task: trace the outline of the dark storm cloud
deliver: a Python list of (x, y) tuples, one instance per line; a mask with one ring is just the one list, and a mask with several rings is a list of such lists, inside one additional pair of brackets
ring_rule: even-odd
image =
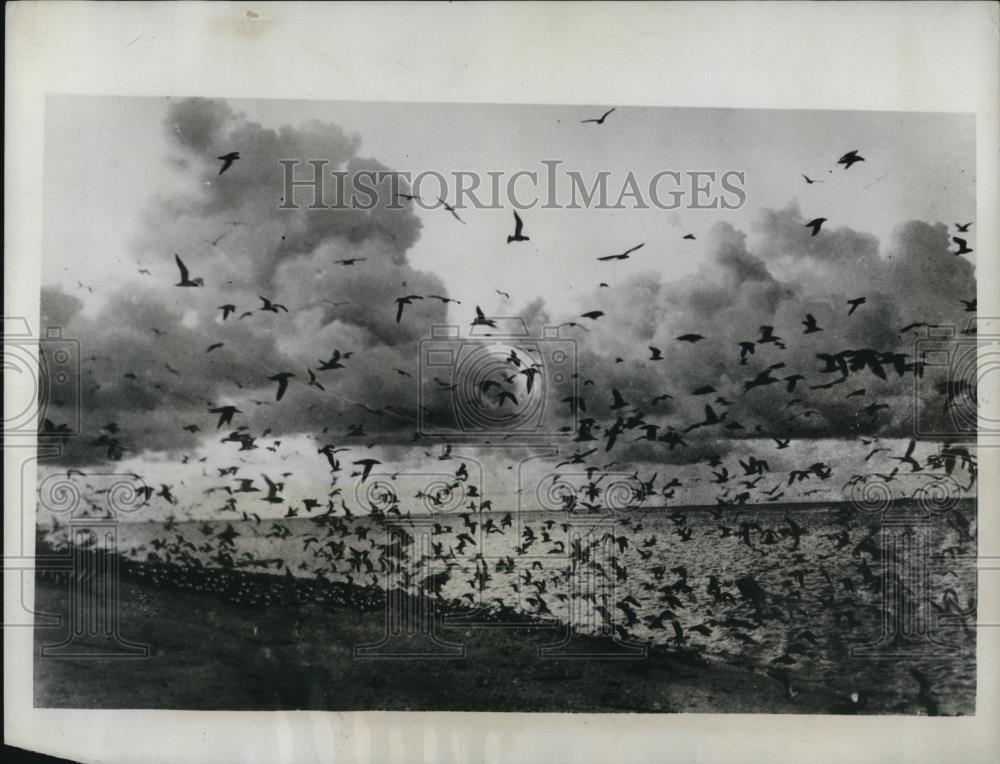
[[(959, 332), (969, 321), (960, 300), (976, 296), (973, 264), (949, 252), (947, 227), (912, 221), (900, 227), (890, 247), (881, 253), (876, 238), (833, 225), (813, 238), (796, 207), (762, 213), (752, 252), (746, 236), (723, 222), (715, 226), (706, 244), (712, 260), (693, 276), (667, 283), (659, 273), (636, 274), (581, 300), (581, 308), (606, 312), (588, 333), (569, 330), (580, 344), (583, 375), (595, 383), (583, 389), (589, 413), (606, 425), (632, 409), (610, 410), (613, 387), (644, 416), (642, 421), (681, 431), (705, 418), (705, 404), (727, 417), (725, 424), (694, 430), (683, 436), (691, 448), (670, 450), (662, 443), (636, 442), (641, 430), (620, 436), (615, 452), (617, 458), (687, 460), (706, 451), (725, 453), (742, 439), (752, 437), (852, 437), (861, 434), (912, 435), (914, 414), (918, 406), (940, 432), (952, 427), (946, 415), (946, 399), (928, 377), (916, 385), (912, 371), (900, 377), (888, 362), (884, 381), (866, 368), (853, 372), (845, 382), (827, 389), (809, 389), (841, 377), (821, 371), (826, 367), (816, 354), (862, 349), (907, 354), (906, 362), (914, 362), (916, 333), (898, 331), (913, 322), (957, 325)], [(773, 372), (780, 379), (797, 373), (804, 376), (789, 393), (785, 382), (745, 389), (744, 385), (771, 364), (786, 364)], [(759, 342), (761, 326), (771, 326), (785, 347)], [(805, 314), (812, 314), (824, 331), (804, 335)], [(740, 364), (740, 341), (755, 342), (755, 352)], [(863, 296), (868, 300), (849, 318), (847, 300)], [(675, 340), (688, 332), (706, 337), (693, 345)], [(862, 410), (871, 403), (887, 404), (874, 418)], [(660, 348), (664, 361), (651, 361), (648, 346)], [(693, 390), (713, 386), (716, 393), (694, 396)], [(847, 392), (865, 388), (865, 395), (847, 399)], [(675, 397), (652, 404), (653, 398), (665, 393)]]
[[(122, 430), (119, 438), (128, 451), (185, 449), (196, 446), (216, 425), (216, 416), (206, 412), (210, 405), (234, 404), (246, 413), (235, 417), (232, 425), (251, 424), (254, 433), (269, 428), (275, 433), (316, 432), (329, 425), (341, 432), (351, 422), (386, 440), (412, 436), (417, 396), (413, 380), (394, 370), (414, 371), (418, 342), (430, 324), (445, 322), (447, 306), (436, 300), (414, 301), (397, 324), (395, 298), (411, 294), (448, 295), (440, 278), (411, 268), (406, 253), (419, 236), (420, 220), (408, 209), (385, 209), (390, 198), (387, 182), (380, 187), (379, 205), (372, 209), (305, 209), (281, 209), (285, 185), (280, 159), (327, 159), (329, 170), (387, 170), (378, 161), (358, 156), (361, 139), (320, 121), (272, 130), (250, 121), (220, 102), (192, 98), (172, 105), (165, 126), (175, 164), (189, 169), (193, 180), (190, 193), (154, 202), (134, 246), (136, 256), (152, 272), (107, 297), (95, 316), (85, 315), (77, 298), (49, 289), (42, 294), (44, 315), (82, 343), (84, 360), (82, 386), (85, 435), (68, 444), (67, 459), (85, 461), (103, 459), (103, 449), (89, 445), (105, 424), (114, 420)], [(336, 350), (353, 354), (341, 370), (315, 373), (325, 391), (307, 385), (309, 372)], [(193, 276), (205, 279), (205, 288), (178, 288), (174, 253), (180, 254)], [(276, 384), (267, 377), (280, 372), (292, 372), (291, 389), (282, 401), (275, 401)], [(239, 150), (241, 158), (220, 177), (217, 156)], [(288, 307), (288, 313), (263, 312), (260, 295)], [(235, 304), (237, 312), (222, 322), (218, 305)], [(404, 415), (385, 411), (385, 405), (408, 409)], [(208, 345), (220, 342), (225, 345), (207, 354)], [(185, 425), (198, 425), (200, 433), (183, 430)], [(335, 261), (360, 258), (353, 266)]]
[[(326, 159), (330, 170), (387, 170), (376, 160), (359, 156), (361, 140), (319, 121), (269, 130), (215, 101), (192, 99), (173, 104), (165, 124), (173, 160), (191, 176), (189, 193), (153, 202), (133, 251), (151, 272), (110, 294), (92, 314), (74, 296), (48, 289), (41, 295), (45, 318), (82, 343), (84, 435), (68, 444), (68, 461), (101, 461), (105, 450), (91, 444), (107, 422), (118, 423), (122, 445), (131, 452), (189, 449), (243, 425), (281, 437), (304, 432), (323, 442), (410, 444), (417, 424), (419, 343), (431, 325), (447, 322), (447, 305), (427, 295), (449, 296), (440, 277), (413, 268), (406, 254), (420, 235), (420, 221), (410, 208), (387, 209), (387, 182), (374, 209), (306, 209), (284, 209), (283, 159)], [(854, 349), (907, 353), (913, 361), (913, 335), (898, 332), (908, 322), (944, 323), (965, 320), (960, 302), (975, 296), (974, 266), (949, 252), (946, 226), (907, 222), (885, 252), (874, 237), (829, 223), (813, 238), (795, 206), (763, 213), (752, 238), (722, 222), (703, 240), (710, 259), (695, 275), (669, 281), (659, 272), (638, 273), (595, 291), (580, 302), (580, 311), (603, 310), (600, 320), (552, 316), (541, 298), (519, 311), (534, 337), (541, 326), (570, 319), (587, 327), (561, 330), (579, 343), (579, 388), (599, 437), (617, 418), (639, 412), (643, 421), (683, 434), (687, 449), (639, 440), (637, 428), (623, 434), (608, 461), (687, 461), (707, 453), (725, 453), (750, 437), (838, 438), (873, 432), (906, 436), (912, 431), (914, 379), (886, 367), (886, 381), (863, 369), (830, 390), (808, 389), (833, 380), (816, 355)], [(793, 393), (782, 382), (745, 391), (744, 383), (777, 362), (775, 376), (804, 375)], [(757, 342), (761, 325), (772, 326), (786, 347), (760, 343), (741, 365), (739, 342)], [(178, 288), (174, 252), (205, 282), (204, 288)], [(217, 432), (210, 405), (239, 406), (231, 427)], [(930, 388), (921, 404), (939, 418), (944, 414), (941, 394)], [(270, 375), (291, 372), (289, 391), (279, 402)], [(339, 370), (316, 370), (335, 351), (352, 354)], [(238, 150), (242, 157), (220, 177), (217, 156)], [(707, 404), (726, 422), (684, 432), (704, 419)], [(406, 306), (398, 322), (396, 299), (411, 294), (426, 296)], [(261, 295), (288, 308), (288, 312), (262, 312)], [(814, 315), (823, 332), (803, 334), (805, 314)], [(848, 318), (847, 300), (862, 295), (869, 301)], [(611, 410), (613, 387), (630, 403), (627, 409)], [(891, 407), (872, 418), (861, 410), (874, 401)], [(695, 345), (676, 341), (687, 332), (706, 337)], [(232, 303), (237, 311), (223, 322), (218, 307)], [(427, 412), (432, 417), (449, 415), (440, 401)], [(344, 433), (353, 425), (366, 433), (350, 441)], [(660, 349), (664, 360), (651, 362), (648, 345)], [(845, 398), (855, 388), (867, 388), (865, 397)], [(695, 396), (692, 391), (707, 385), (717, 392)], [(310, 368), (323, 389), (308, 384)], [(471, 320), (473, 306), (465, 303), (462, 315)]]

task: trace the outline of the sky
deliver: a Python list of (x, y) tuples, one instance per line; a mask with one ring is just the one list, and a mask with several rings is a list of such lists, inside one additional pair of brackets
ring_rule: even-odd
[[(442, 441), (413, 443), (420, 417), (433, 425), (452, 416), (431, 375), (421, 376), (421, 353), (431, 324), (456, 323), (467, 329), (479, 305), (487, 316), (522, 316), (532, 332), (565, 322), (559, 336), (571, 343), (577, 377), (529, 390), (518, 375), (514, 394), (543, 404), (552, 427), (572, 421), (552, 390), (587, 398), (604, 450), (607, 426), (627, 411), (660, 429), (683, 432), (704, 418), (707, 403), (740, 428), (694, 427), (684, 448), (640, 440), (632, 428), (602, 464), (618, 460), (623, 472), (711, 474), (690, 463), (712, 453), (735, 459), (766, 452), (774, 472), (821, 461), (843, 462), (843, 478), (904, 450), (918, 416), (930, 417), (932, 434), (944, 430), (940, 390), (920, 379), (915, 418), (913, 374), (879, 378), (863, 367), (834, 392), (805, 388), (829, 380), (815, 354), (860, 348), (912, 353), (915, 334), (898, 330), (909, 323), (968, 322), (961, 300), (975, 298), (974, 254), (954, 256), (956, 234), (975, 250), (974, 121), (964, 115), (606, 107), (49, 97), (45, 115), (43, 316), (81, 341), (84, 435), (67, 444), (65, 463), (87, 464), (102, 460), (101, 427), (114, 420), (128, 469), (152, 474), (188, 455), (193, 486), (215, 462), (232, 456), (233, 444), (219, 444), (210, 404), (239, 406), (233, 425), (285, 440), (284, 451), (259, 449), (252, 459), (301, 461), (302, 495), (312, 495), (326, 460), (314, 448), (328, 442), (377, 453), (392, 471), (418, 468)], [(443, 173), (542, 171), (547, 160), (589, 178), (603, 170), (616, 190), (630, 171), (644, 183), (658, 171), (741, 172), (746, 201), (739, 209), (528, 209), (521, 212), (530, 241), (510, 243), (512, 209), (457, 209), (461, 222), (443, 209), (283, 211), (281, 159), (327, 159), (336, 167)], [(802, 373), (797, 395), (783, 382), (746, 390), (745, 382), (778, 362), (780, 377)], [(760, 325), (772, 325), (787, 347), (757, 342), (755, 355), (741, 360), (738, 342), (757, 340)], [(494, 478), (524, 452), (485, 450), (482, 470)], [(679, 494), (691, 502), (712, 502), (718, 490), (692, 478)], [(890, 451), (866, 463), (857, 438), (884, 437)], [(206, 287), (177, 288), (176, 252)], [(334, 349), (354, 353), (341, 370), (315, 371)], [(294, 373), (287, 396), (275, 402), (271, 373)], [(231, 150), (243, 156), (222, 176), (216, 157)], [(289, 313), (261, 312), (260, 294), (289, 307)], [(835, 161), (855, 148), (866, 159), (846, 170)], [(398, 323), (395, 299), (420, 294)], [(802, 335), (805, 314), (813, 314), (824, 331)], [(869, 301), (848, 318), (846, 300), (861, 296)], [(642, 244), (626, 261), (597, 260)], [(590, 446), (561, 438), (561, 455)], [(816, 237), (803, 224), (819, 216), (827, 219)], [(697, 344), (676, 341), (683, 332), (704, 335)], [(929, 438), (916, 453), (932, 453), (941, 439)], [(774, 436), (793, 439), (792, 447), (775, 451)], [(580, 123), (615, 108), (602, 125)], [(221, 304), (236, 304), (237, 314), (222, 320)], [(630, 407), (612, 408), (612, 387)], [(867, 404), (883, 404), (875, 415), (858, 413)], [(650, 345), (662, 352), (663, 362), (650, 362)], [(324, 389), (305, 384), (311, 368)], [(967, 235), (956, 232), (958, 223), (974, 222)], [(846, 440), (860, 456), (845, 456)], [(798, 485), (785, 500), (801, 498)]]

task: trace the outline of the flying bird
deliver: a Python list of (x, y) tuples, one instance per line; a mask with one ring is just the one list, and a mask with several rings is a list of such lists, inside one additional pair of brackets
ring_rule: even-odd
[(963, 224), (955, 223), (956, 230), (963, 233), (968, 232), (969, 227), (972, 225), (972, 222)]
[(820, 231), (823, 224), (828, 219), (821, 217), (820, 218), (816, 218), (803, 225), (803, 227), (812, 227), (812, 236), (816, 236)]
[(471, 325), (474, 326), (481, 325), (496, 328), (496, 323), (491, 319), (486, 318), (483, 312), (479, 306), (476, 306), (475, 310), (476, 312), (476, 316)]
[(507, 243), (526, 241), (530, 240), (530, 238), (523, 235), (523, 222), (516, 210), (514, 211), (515, 227), (514, 235), (508, 235), (507, 239)]
[(370, 458), (353, 461), (353, 465), (364, 467), (361, 476), (361, 482), (363, 483), (371, 473), (372, 467), (382, 463), (378, 460)]
[(235, 312), (237, 306), (230, 304), (226, 304), (218, 307), (223, 311), (222, 319), (226, 320), (231, 313)]
[(837, 164), (843, 164), (845, 170), (849, 169), (854, 163), (865, 161), (865, 158), (860, 156), (857, 150), (852, 150), (841, 157), (837, 160)]
[(971, 253), (975, 251), (967, 246), (967, 240), (960, 237), (953, 237), (952, 242), (958, 245), (958, 250), (953, 253), (957, 256)]
[(615, 111), (615, 107), (608, 110), (598, 118), (592, 118), (581, 120), (581, 123), (594, 123), (599, 125), (603, 125), (605, 120), (609, 115)]
[(682, 237), (685, 240), (696, 240), (696, 238), (694, 234), (687, 234)]
[(800, 175), (805, 179), (806, 183), (810, 185), (816, 183), (823, 183), (824, 181), (815, 180), (810, 178), (804, 174)]
[(217, 426), (218, 430), (221, 426), (230, 424), (235, 413), (244, 413), (236, 407), (231, 405), (213, 408), (210, 408), (210, 413), (216, 414), (220, 415)]
[(225, 343), (221, 342), (210, 344), (205, 353), (209, 353), (216, 349), (223, 347)]
[(659, 361), (664, 360), (661, 350), (659, 348), (652, 346), (648, 346), (651, 353), (651, 357), (647, 360), (654, 361)]
[(278, 313), (280, 309), (287, 313), (288, 311), (287, 307), (281, 304), (276, 303), (272, 303), (269, 299), (262, 296), (259, 296), (263, 304), (261, 310), (271, 312)]
[(630, 254), (636, 251), (644, 246), (644, 242), (640, 244), (628, 249), (624, 252), (619, 254), (605, 256), (596, 258), (599, 261), (607, 261), (628, 259)]
[(605, 315), (603, 311), (595, 310), (584, 313), (581, 317), (587, 318), (595, 321), (602, 316)]
[(821, 327), (819, 327), (815, 318), (812, 314), (806, 314), (806, 320), (802, 322), (806, 327), (803, 333), (808, 334), (823, 331)]
[(200, 276), (192, 280), (189, 276), (189, 271), (183, 262), (175, 252), (175, 260), (178, 266), (180, 273), (180, 281), (174, 286), (185, 287), (202, 287), (204, 284), (203, 280)]
[(396, 322), (400, 323), (404, 308), (404, 306), (412, 304), (413, 300), (421, 300), (424, 298), (419, 295), (409, 295), (404, 297), (398, 298), (395, 300), (397, 307)]
[(223, 161), (223, 165), (219, 171), (218, 175), (223, 174), (226, 170), (230, 168), (235, 161), (241, 158), (239, 152), (231, 152), (229, 153), (218, 157), (219, 160)]
[(289, 378), (296, 376), (289, 372), (280, 372), (267, 378), (278, 383), (276, 398), (276, 401), (280, 401), (287, 390)]
[(461, 223), (465, 225), (465, 221), (460, 218), (457, 213), (454, 207), (452, 206), (443, 199), (439, 198), (438, 200), (443, 207), (452, 214), (453, 217)]
[(851, 306), (849, 311), (848, 316), (852, 315), (858, 307), (866, 303), (866, 297), (861, 297), (848, 300), (847, 303)]
[(701, 340), (705, 339), (702, 335), (690, 333), (691, 334), (685, 334), (677, 337), (676, 340), (685, 342), (696, 343)]

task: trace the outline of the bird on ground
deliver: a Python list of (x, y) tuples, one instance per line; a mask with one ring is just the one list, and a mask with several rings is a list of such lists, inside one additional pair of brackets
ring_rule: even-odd
[(507, 235), (507, 243), (529, 241), (531, 237), (523, 236), (523, 229), (524, 225), (522, 220), (516, 210), (513, 212), (515, 221), (515, 229), (513, 235)]
[(239, 152), (230, 152), (217, 158), (223, 162), (223, 164), (219, 171), (218, 175), (223, 174), (228, 169), (229, 169), (236, 160), (241, 159)]
[(613, 107), (605, 112), (598, 118), (592, 118), (581, 120), (581, 123), (594, 123), (599, 125), (603, 125), (606, 118), (617, 109)]
[(176, 253), (175, 255), (175, 260), (180, 272), (180, 281), (174, 286), (185, 287), (200, 287), (204, 286), (203, 278), (199, 277), (192, 279), (190, 278), (188, 269)]

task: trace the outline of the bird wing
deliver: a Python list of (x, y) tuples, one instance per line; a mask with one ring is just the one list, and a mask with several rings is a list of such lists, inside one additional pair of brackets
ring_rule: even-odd
[(176, 253), (175, 254), (175, 260), (179, 268), (181, 276), (181, 281), (185, 282), (189, 280), (189, 274), (188, 269)]
[(517, 212), (518, 211), (514, 211), (515, 225), (515, 237), (520, 236), (522, 232), (523, 228), (523, 222)]

